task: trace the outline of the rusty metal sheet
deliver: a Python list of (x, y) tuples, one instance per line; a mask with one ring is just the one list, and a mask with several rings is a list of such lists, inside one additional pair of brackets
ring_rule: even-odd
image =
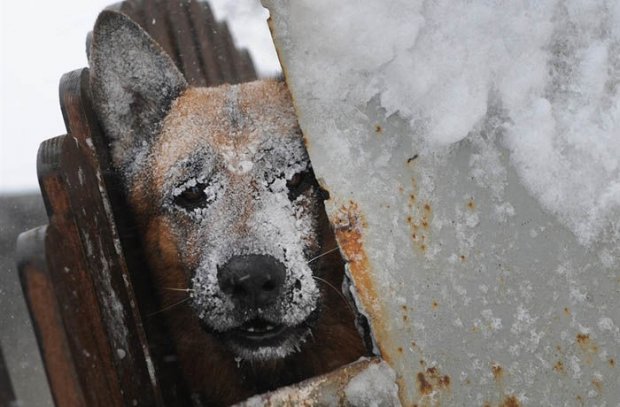
[[(354, 80), (347, 73), (328, 70), (332, 55), (306, 45), (308, 26), (320, 33), (321, 23), (307, 1), (262, 0), (271, 13), (270, 27), (296, 107), (315, 173), (332, 197), (325, 203), (348, 266), (360, 310), (369, 317), (377, 352), (396, 371), (400, 399), (405, 406), (475, 405), (482, 406), (616, 406), (620, 405), (620, 278), (617, 222), (611, 225), (601, 238), (586, 246), (559, 219), (544, 208), (523, 184), (499, 137), (482, 129), (448, 147), (431, 153), (419, 147), (422, 143), (410, 123), (397, 112), (387, 112), (378, 94), (359, 105), (349, 93), (337, 100), (329, 99), (320, 84)], [(492, 188), (488, 178), (501, 177), (501, 188)], [(480, 159), (493, 160), (492, 173)], [(339, 58), (349, 58), (345, 49)]]

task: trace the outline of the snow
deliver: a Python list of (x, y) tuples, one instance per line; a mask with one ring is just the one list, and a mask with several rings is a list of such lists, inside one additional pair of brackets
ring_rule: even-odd
[(366, 369), (350, 380), (344, 390), (345, 396), (350, 405), (357, 407), (375, 407), (384, 406), (386, 407), (399, 406), (400, 402), (398, 398), (398, 387), (395, 382), (396, 380), (396, 374), (386, 363), (372, 364)]
[[(289, 69), (294, 70), (304, 63), (313, 100), (337, 102), (321, 106), (316, 102), (312, 115), (328, 117), (355, 115), (357, 107), (365, 105), (376, 96), (388, 116), (395, 113), (409, 121), (413, 141), (422, 151), (440, 152), (479, 134), (481, 123), (496, 115), (491, 131), (496, 132), (503, 147), (509, 150), (512, 164), (530, 193), (577, 235), (582, 244), (591, 244), (607, 228), (619, 229), (620, 196), (620, 3), (612, 0), (585, 0), (534, 2), (409, 1), (333, 3), (323, 0), (288, 5), (290, 18), (294, 18), (296, 26), (287, 42), (302, 44), (295, 52), (304, 58), (291, 59)], [(477, 159), (471, 165), (483, 170), (487, 177), (497, 171), (497, 177), (489, 185), (497, 189), (502, 187), (502, 169), (499, 163)], [(309, 33), (313, 41), (298, 41)], [(330, 121), (326, 119), (324, 129), (329, 132)], [(395, 29), (385, 29), (386, 20)], [(264, 1), (268, 6), (279, 1)], [(313, 15), (307, 19), (297, 18), (304, 15)], [(342, 151), (352, 147), (339, 146)]]

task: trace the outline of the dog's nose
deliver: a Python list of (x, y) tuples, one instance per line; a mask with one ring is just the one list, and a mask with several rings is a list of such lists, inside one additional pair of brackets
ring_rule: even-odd
[(269, 305), (277, 299), (286, 276), (286, 270), (284, 265), (272, 256), (252, 254), (231, 257), (226, 264), (218, 268), (218, 279), (221, 290), (235, 301), (245, 306), (262, 307)]

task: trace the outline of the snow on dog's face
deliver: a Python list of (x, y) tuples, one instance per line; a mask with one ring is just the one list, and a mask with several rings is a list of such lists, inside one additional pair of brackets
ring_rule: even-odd
[(130, 201), (143, 231), (149, 262), (162, 285), (182, 285), (190, 289), (193, 309), (205, 328), (221, 340), (239, 357), (251, 360), (266, 360), (280, 358), (296, 351), (303, 344), (318, 313), (319, 292), (309, 263), (320, 249), (318, 226), (320, 192), (311, 170), (288, 91), (282, 82), (265, 81), (213, 88), (190, 88), (172, 62), (142, 30), (122, 14), (106, 11), (101, 14), (95, 27), (91, 52), (91, 84), (95, 108), (110, 142), (113, 162), (122, 173)]
[(285, 86), (277, 82), (262, 81), (233, 86), (189, 89), (173, 103), (170, 112), (163, 122), (161, 133), (148, 155), (147, 168), (152, 169), (158, 203), (173, 230), (177, 247), (190, 275), (194, 309), (208, 329), (220, 334), (239, 356), (247, 359), (280, 357), (296, 350), (309, 332), (309, 320), (317, 307), (318, 291), (308, 262), (319, 250), (317, 226), (319, 194)]

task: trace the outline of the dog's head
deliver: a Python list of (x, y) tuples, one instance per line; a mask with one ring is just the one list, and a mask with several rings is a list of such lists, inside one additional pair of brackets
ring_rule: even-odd
[(191, 293), (193, 308), (206, 329), (218, 337), (242, 359), (265, 360), (281, 358), (296, 351), (306, 339), (317, 313), (320, 294), (310, 264), (321, 248), (317, 225), (321, 208), (320, 190), (313, 175), (288, 91), (282, 82), (263, 81), (212, 88), (190, 88), (174, 64), (143, 30), (122, 14), (104, 11), (96, 23), (91, 51), (91, 85), (95, 110), (110, 141), (113, 163), (122, 174), (131, 204), (142, 226), (151, 267), (157, 269), (159, 274), (182, 275)]

